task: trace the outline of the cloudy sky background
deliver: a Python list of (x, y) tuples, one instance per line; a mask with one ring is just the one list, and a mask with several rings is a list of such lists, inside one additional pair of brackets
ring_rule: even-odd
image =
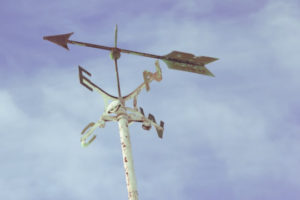
[[(220, 58), (207, 66), (216, 78), (169, 70), (162, 61), (163, 81), (151, 83), (151, 93), (143, 91), (139, 97), (139, 106), (143, 107), (146, 114), (153, 113), (157, 120), (165, 121), (164, 139), (160, 140), (153, 129), (146, 133), (138, 123), (130, 126), (133, 153), (140, 200), (163, 199), (215, 200), (219, 199), (242, 200), (267, 199), (278, 200), (284, 199), (295, 200), (300, 198), (300, 145), (299, 63), (300, 41), (300, 2), (295, 0), (254, 1), (250, 0), (154, 1), (72, 1), (2, 0), (0, 10), (0, 134), (2, 142), (0, 149), (0, 199), (33, 200), (62, 199), (66, 200), (127, 199), (127, 193), (117, 123), (106, 123), (106, 129), (97, 129), (97, 139), (86, 149), (80, 147), (80, 132), (89, 122), (98, 120), (104, 109), (104, 104), (100, 95), (87, 89), (79, 84), (77, 66), (81, 65), (93, 74), (91, 80), (110, 93), (117, 95), (113, 63), (108, 56), (108, 52), (71, 45), (69, 51), (43, 40), (42, 36), (76, 32), (70, 39), (113, 46), (115, 24), (119, 25), (119, 47), (163, 55), (175, 50)], [(122, 93), (128, 93), (141, 83), (143, 70), (155, 71), (153, 59), (122, 54), (119, 63)]]

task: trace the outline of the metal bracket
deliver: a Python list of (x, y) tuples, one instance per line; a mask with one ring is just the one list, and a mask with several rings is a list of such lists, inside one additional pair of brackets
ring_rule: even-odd
[[(118, 109), (112, 109), (120, 104), (115, 103), (121, 100), (119, 98), (108, 93), (103, 90), (87, 78), (85, 75), (92, 76), (89, 72), (80, 66), (79, 67), (79, 77), (80, 83), (90, 91), (96, 91), (101, 94), (104, 100), (108, 99), (113, 102), (105, 106), (105, 111), (101, 117), (96, 123), (92, 122), (85, 127), (81, 133), (83, 135), (81, 138), (81, 143), (82, 147), (86, 147), (92, 143), (95, 139), (97, 135), (91, 135), (97, 127), (104, 128), (105, 122), (110, 121), (118, 121)], [(124, 102), (133, 99), (133, 108), (125, 107), (125, 111), (129, 111), (128, 118), (128, 123), (139, 122), (143, 123), (142, 127), (146, 130), (150, 130), (151, 126), (155, 127), (158, 135), (161, 139), (163, 137), (164, 123), (162, 120), (158, 126), (153, 115), (150, 113), (147, 119), (144, 115), (143, 109), (138, 110), (137, 105), (137, 97), (144, 87), (147, 91), (151, 90), (149, 85), (153, 80), (160, 81), (162, 80), (162, 75), (158, 60), (155, 63), (156, 68), (156, 72), (154, 73), (147, 71), (143, 71), (144, 82), (139, 86), (135, 90), (129, 94), (121, 98)], [(116, 116), (112, 116), (108, 114), (116, 114)], [(110, 108), (110, 112), (106, 111)], [(88, 142), (86, 140), (91, 137)], [(119, 105), (123, 107), (122, 103)]]

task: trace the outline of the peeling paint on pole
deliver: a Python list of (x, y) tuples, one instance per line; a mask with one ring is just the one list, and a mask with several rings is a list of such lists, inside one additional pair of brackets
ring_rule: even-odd
[(129, 130), (128, 125), (128, 117), (127, 115), (124, 111), (118, 118), (118, 122), (120, 135), (120, 139), (122, 152), (123, 158), (123, 163), (125, 172), (128, 195), (128, 199), (131, 200), (138, 200), (138, 196), (136, 179), (134, 169), (131, 146)]
[[(137, 106), (137, 97), (143, 89), (150, 89), (150, 84), (153, 80), (160, 81), (162, 80), (162, 75), (160, 66), (158, 61), (155, 62), (156, 72), (153, 73), (145, 70), (143, 74), (147, 74), (146, 80), (134, 90), (134, 91), (127, 95), (122, 97), (116, 97), (111, 95), (103, 90), (86, 77), (85, 75), (91, 76), (91, 73), (79, 66), (79, 75), (80, 83), (84, 86), (91, 91), (95, 91), (100, 93), (104, 99), (112, 100), (112, 102), (107, 106), (105, 111), (98, 121), (96, 123), (92, 122), (85, 127), (82, 132), (82, 136), (81, 141), (83, 147), (86, 147), (92, 143), (96, 137), (94, 136), (86, 143), (87, 138), (91, 137), (93, 132), (97, 127), (104, 128), (106, 122), (113, 121), (117, 121), (119, 126), (120, 138), (126, 182), (128, 193), (128, 200), (138, 200), (138, 195), (137, 186), (132, 155), (131, 145), (128, 125), (133, 122), (138, 122), (142, 123), (142, 128), (146, 130), (150, 130), (153, 125), (157, 132), (159, 138), (163, 137), (164, 126), (164, 122), (160, 120), (160, 124), (157, 124), (154, 116), (150, 113), (147, 119), (142, 108), (138, 109)], [(133, 99), (133, 108), (125, 107), (125, 102), (132, 99)]]

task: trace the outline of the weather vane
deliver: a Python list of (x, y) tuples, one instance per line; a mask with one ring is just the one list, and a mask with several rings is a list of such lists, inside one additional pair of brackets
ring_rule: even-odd
[[(174, 51), (164, 56), (161, 56), (118, 48), (117, 45), (117, 26), (116, 24), (115, 33), (115, 46), (111, 47), (69, 40), (72, 33), (43, 37), (43, 39), (52, 42), (69, 50), (68, 43), (87, 47), (89, 47), (106, 50), (110, 51), (110, 57), (114, 60), (118, 92), (118, 97), (109, 94), (89, 80), (85, 75), (91, 76), (91, 74), (79, 65), (79, 79), (81, 84), (91, 91), (97, 91), (102, 95), (105, 105), (105, 110), (100, 118), (96, 123), (92, 122), (85, 127), (82, 132), (81, 143), (82, 147), (86, 147), (94, 141), (97, 135), (92, 135), (95, 129), (99, 127), (104, 128), (106, 122), (113, 121), (117, 121), (119, 126), (121, 145), (124, 166), (129, 200), (138, 200), (138, 196), (136, 180), (133, 163), (133, 162), (129, 130), (128, 125), (134, 122), (138, 122), (142, 123), (142, 128), (146, 130), (150, 130), (152, 126), (156, 129), (159, 138), (163, 138), (164, 122), (157, 123), (154, 116), (150, 114), (146, 118), (142, 108), (137, 106), (137, 98), (139, 94), (144, 88), (148, 91), (151, 89), (149, 85), (153, 80), (158, 81), (162, 81), (162, 73), (158, 60), (155, 62), (156, 72), (143, 71), (143, 76), (144, 82), (137, 87), (133, 92), (125, 96), (121, 95), (120, 83), (118, 69), (118, 65), (117, 61), (120, 57), (120, 53), (127, 53), (147, 57), (163, 60), (167, 64), (168, 68), (201, 74), (210, 76), (214, 76), (204, 65), (217, 60), (217, 58), (202, 56), (197, 57), (192, 54), (182, 52)], [(133, 108), (126, 107), (125, 102), (132, 99), (133, 99)], [(108, 100), (112, 101), (108, 104)]]

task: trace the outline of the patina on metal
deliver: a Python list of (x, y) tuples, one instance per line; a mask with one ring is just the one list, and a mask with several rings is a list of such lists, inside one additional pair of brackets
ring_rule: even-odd
[[(92, 134), (97, 127), (104, 128), (106, 122), (113, 121), (117, 121), (119, 125), (120, 137), (123, 160), (124, 167), (129, 200), (138, 200), (138, 195), (136, 179), (133, 162), (131, 145), (129, 129), (128, 125), (134, 122), (138, 122), (142, 124), (143, 129), (148, 130), (153, 126), (156, 128), (157, 134), (159, 138), (163, 138), (164, 122), (160, 120), (160, 124), (157, 124), (155, 118), (151, 113), (147, 119), (144, 114), (143, 108), (137, 109), (137, 97), (142, 90), (143, 89), (149, 87), (149, 85), (153, 80), (160, 81), (162, 80), (162, 76), (160, 67), (158, 61), (156, 61), (156, 72), (154, 73), (148, 71), (144, 71), (144, 73), (147, 72), (148, 76), (147, 81), (145, 81), (132, 92), (125, 96), (116, 97), (106, 92), (102, 89), (96, 85), (86, 77), (82, 74), (84, 73), (90, 76), (92, 75), (80, 66), (79, 67), (79, 73), (80, 83), (84, 86), (91, 91), (96, 91), (100, 93), (104, 99), (108, 99), (112, 102), (107, 106), (106, 105), (105, 111), (97, 122), (91, 122), (83, 129), (82, 134), (81, 143), (82, 147), (86, 147), (92, 143), (95, 140), (96, 136)], [(130, 100), (134, 98), (133, 104), (133, 108), (125, 106), (126, 101)], [(91, 137), (88, 142), (86, 140)], [(120, 103), (122, 99), (123, 103)]]
[(117, 40), (117, 37), (115, 37), (115, 47), (110, 47), (99, 45), (89, 43), (74, 41), (69, 39), (73, 32), (72, 33), (50, 36), (45, 36), (44, 39), (50, 41), (63, 47), (69, 51), (68, 44), (71, 44), (83, 46), (100, 49), (111, 51), (111, 55), (118, 59), (119, 53), (126, 53), (136, 55), (153, 58), (163, 60), (167, 65), (169, 69), (173, 69), (201, 74), (210, 76), (214, 76), (205, 66), (205, 65), (214, 61), (218, 60), (218, 58), (209, 57), (205, 56), (195, 56), (192, 54), (183, 52), (175, 51), (163, 56), (129, 50), (117, 48), (116, 44)]
[[(163, 61), (167, 64), (168, 68), (173, 69), (201, 74), (210, 76), (214, 76), (204, 65), (217, 60), (217, 58), (202, 56), (197, 57), (192, 54), (177, 51), (173, 51), (165, 56), (161, 56), (129, 50), (117, 48), (117, 25), (115, 31), (115, 43), (114, 47), (110, 47), (99, 45), (69, 40), (72, 33), (43, 37), (43, 39), (48, 40), (68, 50), (68, 43), (88, 47), (106, 50), (110, 51), (110, 56), (114, 61), (118, 92), (118, 97), (111, 95), (92, 82), (88, 77), (93, 76), (86, 70), (82, 66), (78, 66), (80, 83), (89, 90), (99, 92), (104, 100), (105, 108), (103, 113), (98, 121), (89, 123), (81, 132), (81, 147), (87, 147), (96, 139), (96, 135), (92, 133), (98, 128), (104, 128), (106, 123), (112, 121), (117, 121), (119, 126), (120, 138), (126, 181), (129, 200), (138, 200), (138, 195), (136, 179), (134, 169), (129, 129), (129, 124), (136, 122), (142, 123), (142, 128), (145, 130), (150, 130), (152, 126), (155, 127), (158, 137), (163, 139), (164, 124), (163, 120), (157, 125), (154, 115), (150, 114), (146, 118), (142, 107), (137, 108), (137, 97), (144, 88), (148, 91), (150, 90), (150, 83), (153, 81), (162, 81), (162, 72), (158, 60), (155, 62), (156, 72), (144, 71), (143, 74), (143, 82), (133, 91), (127, 95), (122, 96), (118, 69), (118, 60), (122, 53), (126, 53), (153, 58), (159, 59)], [(133, 98), (133, 108), (127, 107), (125, 103)]]

